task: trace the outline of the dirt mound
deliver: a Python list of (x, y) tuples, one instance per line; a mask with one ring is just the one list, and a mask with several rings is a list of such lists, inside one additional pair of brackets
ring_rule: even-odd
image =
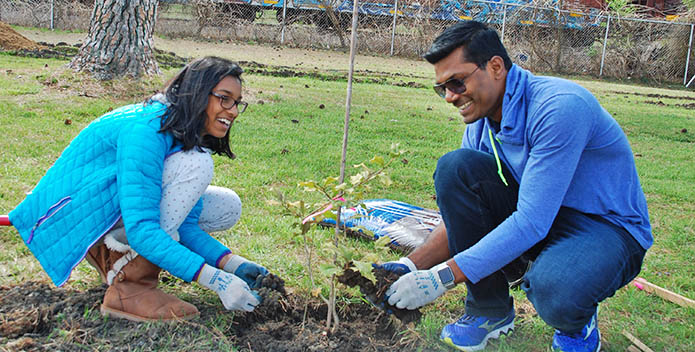
[[(106, 286), (95, 287), (84, 291), (53, 287), (42, 282), (25, 282), (15, 286), (0, 286), (0, 350), (65, 351), (104, 350), (118, 351), (143, 350), (187, 351), (194, 350), (231, 350), (232, 346), (241, 351), (400, 351), (417, 349), (418, 346), (408, 345), (401, 338), (397, 324), (391, 317), (365, 304), (345, 304), (339, 306), (340, 326), (334, 334), (324, 328), (327, 305), (291, 294), (283, 295), (274, 289), (266, 293), (264, 303), (251, 313), (226, 312), (218, 301), (208, 301), (196, 295), (186, 296), (186, 300), (197, 306), (202, 315), (194, 320), (175, 323), (136, 323), (121, 319), (103, 318), (98, 311)], [(185, 285), (178, 280), (173, 280), (177, 285)], [(163, 282), (163, 287), (174, 283)]]
[(39, 50), (44, 48), (37, 43), (25, 37), (18, 33), (8, 25), (3, 22), (0, 22), (0, 49), (5, 50)]

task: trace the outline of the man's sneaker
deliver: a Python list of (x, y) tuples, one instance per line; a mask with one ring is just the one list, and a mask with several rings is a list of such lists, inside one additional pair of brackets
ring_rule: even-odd
[(590, 321), (580, 332), (572, 334), (566, 334), (556, 329), (553, 339), (552, 346), (553, 351), (572, 352), (596, 352), (600, 351), (601, 342), (600, 333), (597, 324), (597, 320), (598, 308), (596, 312), (592, 317)]
[(441, 341), (462, 351), (478, 351), (484, 349), (489, 338), (499, 338), (501, 334), (507, 335), (514, 329), (514, 310), (512, 309), (505, 317), (499, 318), (490, 318), (482, 316), (476, 316), (465, 314), (456, 322), (445, 326), (442, 331), (440, 337)]

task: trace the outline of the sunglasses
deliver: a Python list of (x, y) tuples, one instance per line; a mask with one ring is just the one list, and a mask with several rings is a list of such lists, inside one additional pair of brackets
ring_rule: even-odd
[(440, 97), (445, 98), (446, 96), (446, 90), (448, 90), (455, 94), (460, 94), (466, 91), (465, 81), (475, 73), (480, 67), (478, 66), (474, 71), (462, 78), (451, 78), (446, 81), (442, 83), (436, 84), (433, 87), (434, 90)]

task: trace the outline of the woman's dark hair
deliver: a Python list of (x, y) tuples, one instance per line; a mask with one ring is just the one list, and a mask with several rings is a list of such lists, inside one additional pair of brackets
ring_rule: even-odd
[(160, 132), (171, 132), (175, 138), (183, 143), (183, 150), (205, 147), (211, 149), (214, 153), (224, 155), (234, 159), (235, 155), (231, 151), (229, 143), (229, 129), (223, 138), (217, 138), (211, 135), (203, 135), (207, 118), (206, 110), (210, 94), (215, 86), (223, 79), (228, 76), (238, 77), (240, 84), (243, 71), (237, 63), (219, 57), (209, 56), (194, 61), (190, 63), (165, 85), (164, 94), (170, 105), (163, 118)]
[(500, 56), (503, 60), (507, 71), (511, 68), (512, 62), (496, 31), (477, 21), (464, 21), (451, 26), (444, 30), (434, 41), (427, 52), (423, 56), (429, 63), (434, 64), (447, 56), (456, 49), (460, 47), (463, 50), (464, 60), (475, 64), (479, 67), (485, 67), (486, 63), (494, 56)]

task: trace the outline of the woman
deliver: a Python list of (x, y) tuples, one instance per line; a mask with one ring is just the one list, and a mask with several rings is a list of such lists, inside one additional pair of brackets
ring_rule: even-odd
[(108, 285), (101, 308), (101, 313), (136, 321), (169, 320), (196, 317), (200, 312), (193, 306), (156, 288), (160, 270), (164, 269), (187, 282), (194, 281), (216, 292), (227, 309), (251, 311), (261, 300), (253, 290), (269, 272), (263, 267), (235, 254), (207, 233), (228, 229), (236, 223), (241, 214), (241, 202), (234, 191), (209, 185), (213, 174), (212, 152), (234, 158), (229, 145), (229, 127), (248, 104), (242, 101), (241, 76), (242, 70), (236, 63), (216, 57), (205, 57), (189, 64), (168, 83), (163, 94), (157, 94), (143, 103), (121, 107), (95, 120), (75, 138), (23, 202), (9, 214), (10, 220), (34, 255), (56, 285), (61, 286), (67, 281), (73, 268), (85, 257)]

